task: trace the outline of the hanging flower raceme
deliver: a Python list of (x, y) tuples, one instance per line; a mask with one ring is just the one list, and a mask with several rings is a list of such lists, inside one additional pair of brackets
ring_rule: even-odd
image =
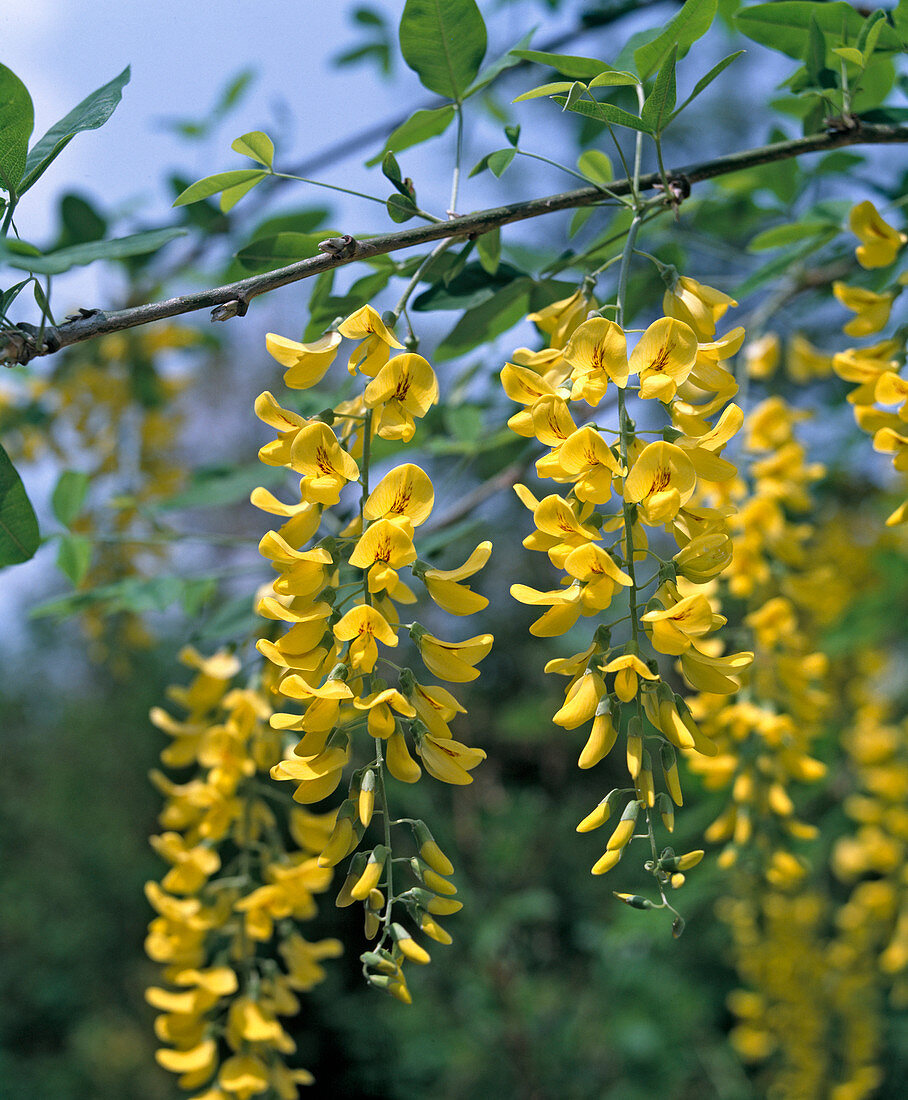
[[(400, 606), (417, 602), (412, 580), (420, 583), (434, 604), (461, 617), (486, 607), (488, 600), (466, 584), (489, 559), (491, 543), (480, 543), (461, 566), (444, 570), (418, 558), (419, 531), (432, 512), (435, 492), (427, 472), (411, 462), (395, 466), (372, 487), (369, 443), (374, 436), (406, 443), (414, 437), (417, 423), (439, 399), (438, 383), (431, 365), (421, 356), (405, 351), (377, 312), (367, 305), (314, 344), (302, 345), (270, 335), (268, 345), (298, 389), (321, 380), (343, 337), (361, 341), (349, 356), (349, 371), (367, 377), (362, 394), (311, 420), (283, 408), (267, 393), (258, 398), (257, 412), (279, 435), (259, 452), (265, 463), (283, 466), (299, 475), (300, 502), (285, 505), (261, 488), (253, 493), (253, 503), (288, 522), (263, 537), (260, 549), (279, 574), (257, 604), (263, 617), (286, 626), (281, 636), (259, 640), (258, 648), (274, 667), (279, 710), (271, 716), (272, 729), (283, 732), (282, 752), (271, 768), (272, 779), (294, 783), (293, 800), (307, 807), (324, 801), (348, 778), (347, 796), (336, 810), (333, 827), (315, 842), (318, 869), (348, 863), (337, 905), (363, 904), (367, 939), (378, 940), (361, 958), (368, 982), (409, 1003), (404, 963), (428, 963), (429, 955), (413, 936), (422, 934), (444, 945), (452, 940), (436, 919), (460, 909), (449, 875), (454, 871), (422, 821), (391, 819), (390, 779), (414, 784), (425, 769), (433, 778), (454, 785), (468, 785), (485, 752), (454, 739), (448, 723), (465, 710), (445, 687), (418, 681), (414, 670), (399, 665), (398, 651), (408, 636), (429, 674), (453, 684), (473, 680), (493, 641), (488, 633), (454, 643), (434, 636), (418, 623), (401, 624)], [(413, 837), (412, 857), (402, 858), (395, 839), (402, 828)]]
[[(699, 486), (729, 481), (737, 471), (720, 453), (742, 424), (741, 411), (728, 403), (736, 390), (735, 378), (721, 364), (742, 346), (743, 328), (716, 338), (716, 323), (733, 302), (728, 296), (683, 277), (665, 297), (666, 315), (649, 326), (628, 357), (626, 334), (619, 324), (602, 316), (578, 317), (579, 294), (559, 305), (572, 328), (559, 331), (566, 372), (542, 374), (549, 360), (534, 363), (524, 351), (501, 371), (505, 393), (524, 408), (508, 422), (518, 434), (535, 438), (549, 450), (536, 462), (536, 474), (568, 488), (539, 499), (524, 485), (514, 487), (533, 517), (534, 530), (523, 542), (527, 548), (542, 551), (564, 575), (560, 586), (544, 592), (519, 583), (511, 587), (513, 598), (542, 612), (529, 631), (544, 638), (565, 634), (584, 616), (600, 619), (587, 650), (549, 662), (545, 670), (568, 677), (565, 701), (552, 720), (567, 731), (591, 725), (578, 763), (586, 770), (603, 760), (623, 734), (631, 785), (613, 790), (577, 828), (582, 832), (595, 831), (616, 815), (619, 820), (592, 872), (601, 875), (616, 865), (639, 829), (654, 842), (655, 813), (671, 831), (675, 805), (682, 805), (677, 752), (716, 753), (716, 746), (700, 732), (684, 700), (671, 689), (658, 665), (658, 653), (680, 658), (680, 673), (694, 689), (729, 694), (737, 691), (752, 659), (751, 653), (724, 654), (714, 634), (725, 621), (709, 599), (710, 582), (731, 563), (730, 507), (706, 507), (694, 499)], [(666, 847), (647, 867), (656, 877), (661, 904), (633, 895), (618, 895), (634, 908), (669, 907), (664, 889), (679, 886), (702, 852), (679, 856)], [(628, 416), (628, 396), (633, 390), (642, 401), (659, 400), (670, 412), (676, 426), (666, 426), (665, 437), (646, 443)], [(679, 548), (674, 560), (663, 560), (648, 548), (647, 529), (665, 532)], [(602, 613), (626, 593), (628, 613), (602, 624)], [(612, 629), (630, 619), (628, 640), (612, 643)], [(617, 427), (612, 427), (606, 406), (611, 396), (618, 405)], [(638, 573), (650, 557), (660, 563), (644, 581)], [(644, 589), (658, 581), (659, 586), (648, 601)], [(684, 925), (676, 913), (676, 935)], [(643, 654), (649, 640), (654, 656)]]
[(165, 766), (197, 769), (191, 778), (178, 784), (159, 771), (151, 776), (166, 800), (159, 820), (165, 831), (152, 839), (153, 848), (171, 866), (160, 883), (149, 882), (145, 890), (156, 915), (150, 924), (145, 951), (162, 968), (162, 984), (147, 989), (146, 999), (158, 1012), (154, 1030), (162, 1045), (156, 1056), (160, 1065), (178, 1075), (179, 1087), (192, 1092), (209, 1086), (206, 1096), (254, 1095), (271, 1090), (281, 1097), (296, 1097), (298, 1085), (312, 1083), (312, 1074), (291, 1064), (296, 1045), (278, 1018), (299, 1012), (298, 992), (306, 992), (325, 977), (321, 961), (339, 955), (342, 946), (335, 940), (307, 941), (296, 927), (316, 914), (315, 895), (329, 888), (332, 871), (319, 867), (311, 838), (332, 827), (334, 813), (322, 815), (304, 837), (293, 820), (289, 824), (299, 849), (289, 852), (274, 812), (259, 791), (268, 771), (280, 759), (280, 735), (269, 726), (270, 693), (263, 688), (231, 686), (240, 668), (235, 656), (223, 652), (206, 659), (189, 648), (180, 657), (196, 674), (188, 688), (171, 688), (169, 697), (187, 712), (178, 720), (161, 708), (153, 708), (151, 720), (173, 740), (161, 755)]

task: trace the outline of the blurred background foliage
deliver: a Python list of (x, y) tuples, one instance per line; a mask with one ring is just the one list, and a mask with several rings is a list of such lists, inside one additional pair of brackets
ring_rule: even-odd
[[(250, 413), (254, 396), (279, 378), (259, 344), (265, 324), (296, 338), (303, 327), (297, 289), (268, 303), (245, 330), (190, 323), (141, 330), (80, 346), (32, 369), (17, 368), (0, 410), (3, 444), (47, 490), (52, 461), (87, 475), (88, 487), (75, 512), (49, 498), (41, 516), (55, 536), (33, 590), (45, 604), (14, 636), (1, 703), (0, 836), (4, 879), (0, 899), (0, 1093), (11, 1100), (165, 1100), (176, 1088), (153, 1060), (152, 1012), (142, 995), (157, 973), (141, 952), (149, 912), (141, 886), (161, 870), (147, 843), (160, 803), (146, 777), (163, 745), (146, 716), (175, 678), (174, 654), (188, 641), (206, 652), (256, 630), (248, 593), (267, 576), (254, 551), (262, 526), (247, 493), (268, 474), (253, 459), (263, 436)], [(493, 558), (482, 585), (492, 604), (475, 622), (503, 639), (464, 700), (463, 738), (489, 753), (470, 788), (427, 783), (398, 793), (413, 816), (425, 816), (455, 863), (463, 911), (450, 925), (454, 940), (414, 982), (415, 1008), (377, 997), (363, 986), (355, 948), (333, 965), (291, 1029), (317, 1082), (310, 1095), (371, 1098), (516, 1096), (565, 1100), (717, 1097), (740, 1100), (771, 1093), (771, 1073), (742, 1062), (730, 1044), (729, 995), (738, 985), (728, 925), (716, 917), (717, 899), (730, 892), (729, 877), (708, 857), (680, 894), (688, 931), (675, 941), (663, 914), (635, 912), (613, 901), (608, 882), (588, 875), (600, 842), (573, 832), (610, 784), (606, 776), (576, 770), (580, 738), (550, 725), (561, 688), (540, 675), (551, 646), (527, 635), (530, 616), (505, 594), (513, 578), (546, 588), (547, 571), (511, 546)], [(880, 150), (856, 150), (758, 168), (724, 178), (686, 202), (679, 225), (665, 220), (646, 238), (649, 251), (741, 298), (744, 325), (805, 334), (825, 353), (837, 350), (839, 319), (829, 290), (854, 246), (822, 232), (865, 194), (879, 201), (904, 195), (908, 171)], [(498, 337), (525, 313), (575, 288), (579, 273), (569, 253), (552, 259), (571, 214), (507, 230), (496, 284), (474, 280), (476, 257), (448, 285), (448, 301), (416, 300), (412, 317), (432, 362), (445, 358), (442, 406), (425, 422), (423, 458), (452, 514), (438, 524), (438, 561), (461, 560), (469, 540), (527, 528), (526, 515), (506, 491), (463, 507), (488, 479), (511, 480), (535, 458), (531, 446), (498, 430), (511, 410), (497, 386), (497, 373), (513, 345), (534, 339), (528, 326)], [(210, 285), (261, 269), (248, 246), (282, 231), (323, 236), (353, 223), (334, 196), (305, 203), (274, 183), (226, 215), (211, 200), (182, 208), (175, 215), (194, 235), (160, 255), (124, 260), (111, 281), (124, 305), (163, 297), (193, 273)], [(886, 508), (865, 500), (887, 484), (864, 439), (854, 442), (844, 384), (828, 373), (806, 378), (791, 367), (753, 386), (815, 412), (804, 433), (828, 474), (813, 490), (823, 524), (861, 536), (879, 527)], [(761, 106), (791, 68), (752, 43), (734, 79), (697, 102), (670, 133), (671, 164), (682, 164), (801, 131), (796, 98), (780, 94), (775, 124)], [(823, 644), (844, 669), (866, 651), (899, 652), (908, 608), (908, 571), (902, 542), (868, 536), (853, 599), (824, 629)], [(487, 5), (490, 25), (514, 6), (547, 48), (615, 60), (613, 42), (670, 18), (677, 4), (550, 0)], [(848, 892), (825, 868), (835, 840), (851, 828), (840, 806), (853, 784), (836, 746), (842, 729), (833, 718), (822, 743), (831, 779), (805, 796), (801, 814), (822, 828), (810, 856), (818, 889), (840, 903)], [(394, 13), (364, 5), (352, 9), (349, 41), (337, 44), (334, 65), (369, 67), (413, 92), (397, 56)], [(390, 276), (408, 272), (381, 258), (368, 269), (313, 280), (312, 325), (392, 297)], [(207, 114), (168, 122), (187, 141), (187, 160), (219, 170), (211, 136), (230, 118), (253, 79), (251, 69), (230, 79)], [(475, 161), (502, 143), (500, 128), (518, 116), (508, 102), (539, 76), (524, 69), (482, 96), (470, 142)], [(130, 218), (75, 190), (60, 198), (57, 247), (95, 240)], [(476, 206), (575, 185), (556, 172), (519, 158), (501, 181), (482, 174)], [(538, 149), (559, 160), (602, 145), (602, 128), (577, 117), (557, 130), (522, 110)], [(675, 847), (695, 849), (726, 798), (688, 777)], [(908, 1074), (906, 1013), (877, 1006), (884, 1021), (881, 1096), (895, 1096)], [(327, 896), (306, 934), (357, 942), (359, 910), (335, 910)], [(642, 264), (631, 280), (629, 313), (644, 317), (663, 292), (656, 269)], [(716, 33), (698, 57), (703, 70), (742, 41), (730, 29), (735, 0), (722, 0)], [(420, 188), (442, 194), (447, 184), (423, 147), (399, 157)], [(759, 231), (801, 222), (821, 227), (768, 253), (752, 240)], [(302, 175), (339, 167), (349, 149), (299, 150)], [(617, 232), (618, 217), (577, 225), (576, 250)], [(294, 398), (310, 414), (338, 399), (327, 387)], [(454, 321), (480, 294), (490, 305), (464, 332)], [(167, 174), (171, 198), (192, 182), (193, 171), (180, 165)], [(378, 152), (386, 127), (359, 139), (358, 158)], [(516, 295), (511, 284), (527, 270), (535, 280)], [(358, 209), (358, 228), (387, 229)], [(904, 676), (893, 692), (895, 709), (906, 705)], [(601, 264), (614, 246), (604, 242), (590, 259)], [(544, 44), (547, 20), (566, 28)], [(48, 568), (53, 552), (70, 585)]]

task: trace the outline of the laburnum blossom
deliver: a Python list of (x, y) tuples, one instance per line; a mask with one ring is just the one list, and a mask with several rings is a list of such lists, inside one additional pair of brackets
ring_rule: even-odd
[(417, 354), (407, 353), (390, 358), (366, 387), (364, 397), (366, 406), (377, 411), (375, 429), (378, 435), (385, 439), (409, 442), (415, 433), (414, 417), (423, 417), (431, 406), (437, 402), (439, 393), (437, 378), (429, 362)]
[(629, 372), (625, 333), (616, 323), (598, 316), (585, 321), (576, 328), (563, 352), (564, 359), (571, 366), (572, 400), (582, 399), (592, 406), (597, 406), (606, 392), (610, 381), (620, 388), (627, 386)]
[(856, 248), (856, 256), (860, 265), (866, 269), (886, 267), (894, 262), (900, 249), (908, 240), (908, 236), (889, 225), (880, 215), (873, 203), (869, 201), (863, 201), (852, 208), (849, 218), (849, 225), (852, 231), (863, 242)]
[(385, 475), (369, 496), (364, 507), (364, 519), (370, 522), (381, 518), (391, 519), (402, 517), (408, 519), (415, 528), (426, 520), (431, 513), (434, 501), (434, 490), (427, 474), (418, 466), (409, 463), (394, 468)]
[(651, 526), (658, 526), (674, 518), (680, 509), (692, 496), (696, 483), (696, 475), (692, 461), (681, 447), (662, 441), (657, 441), (646, 446), (633, 464), (625, 480), (625, 499), (639, 505), (645, 523)]
[(642, 621), (647, 624), (650, 631), (653, 648), (664, 654), (680, 655), (691, 646), (693, 638), (702, 637), (727, 622), (723, 616), (714, 614), (710, 602), (701, 592), (680, 599), (664, 609), (649, 611), (642, 616)]
[(650, 325), (641, 337), (630, 356), (630, 369), (639, 375), (641, 398), (656, 398), (666, 403), (674, 396), (679, 385), (687, 379), (697, 359), (698, 343), (696, 333), (689, 325), (673, 317), (664, 317)]
[(637, 696), (638, 686), (638, 677), (650, 681), (657, 681), (659, 677), (634, 653), (626, 653), (614, 658), (602, 666), (603, 673), (615, 673), (615, 692), (621, 701), (628, 702)]
[(297, 432), (291, 446), (290, 463), (293, 470), (302, 475), (301, 491), (305, 500), (330, 506), (339, 503), (340, 492), (348, 482), (356, 480), (359, 476), (359, 467), (350, 454), (342, 448), (333, 431), (327, 424), (317, 421), (306, 425)]
[(586, 317), (589, 311), (596, 308), (596, 302), (580, 288), (568, 298), (556, 301), (541, 309), (527, 315), (527, 320), (535, 323), (543, 333), (548, 334), (550, 347), (562, 349), (574, 331)]
[(833, 293), (844, 307), (855, 312), (856, 316), (843, 327), (843, 331), (849, 335), (858, 337), (871, 335), (883, 329), (888, 322), (894, 296), (893, 292), (877, 293), (865, 288), (849, 286), (841, 281), (835, 281), (833, 285)]
[(368, 673), (373, 671), (378, 655), (376, 640), (393, 647), (398, 644), (397, 636), (383, 615), (375, 608), (368, 605), (360, 605), (350, 609), (334, 626), (334, 634), (338, 641), (346, 641), (350, 643), (349, 658), (353, 667)]
[(416, 742), (417, 752), (430, 775), (444, 782), (456, 785), (465, 785), (471, 783), (474, 778), (468, 773), (487, 757), (483, 750), (470, 747), (450, 738), (438, 738), (430, 734), (426, 734)]
[(676, 318), (689, 326), (701, 340), (710, 340), (716, 331), (716, 324), (724, 315), (730, 306), (737, 306), (737, 302), (727, 294), (702, 284), (687, 276), (680, 276), (672, 288), (666, 291), (663, 297), (663, 308), (667, 316)]
[(417, 553), (412, 539), (413, 527), (408, 518), (404, 516), (396, 519), (380, 519), (371, 524), (361, 536), (348, 560), (350, 564), (367, 571), (369, 592), (377, 592), (395, 588), (398, 583), (398, 570), (416, 561)]
[(357, 370), (370, 377), (374, 377), (388, 360), (391, 349), (403, 350), (403, 346), (396, 338), (372, 306), (365, 305), (347, 318), (337, 327), (341, 336), (361, 341), (354, 349), (349, 359), (348, 370), (353, 375)]
[(459, 642), (448, 642), (435, 637), (416, 624), (410, 632), (419, 649), (424, 662), (430, 671), (441, 679), (451, 682), (467, 682), (479, 677), (479, 671), (474, 666), (490, 652), (493, 640), (492, 635), (484, 634)]
[(266, 348), (273, 358), (286, 368), (283, 381), (286, 386), (293, 389), (306, 389), (318, 384), (327, 372), (334, 360), (342, 338), (340, 332), (330, 331), (312, 343), (300, 343), (273, 333), (266, 334)]
[(537, 462), (537, 473), (557, 481), (571, 481), (574, 486), (574, 493), (579, 501), (601, 505), (611, 497), (613, 478), (626, 473), (606, 439), (592, 426), (587, 425), (572, 432), (557, 447), (548, 458)]
[(414, 570), (414, 574), (422, 580), (432, 600), (446, 612), (460, 616), (471, 614), (484, 609), (488, 604), (488, 598), (472, 591), (470, 587), (461, 583), (477, 573), (488, 562), (493, 545), (488, 541), (483, 541), (474, 550), (462, 565), (454, 569), (444, 570), (428, 567), (421, 564)]

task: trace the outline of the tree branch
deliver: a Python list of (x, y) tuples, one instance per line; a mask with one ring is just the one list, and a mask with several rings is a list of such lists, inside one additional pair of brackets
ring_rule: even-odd
[[(595, 204), (603, 199), (602, 189), (593, 186), (489, 209), (434, 224), (415, 227), (358, 241), (348, 236), (324, 242), (323, 255), (216, 288), (117, 311), (86, 310), (56, 326), (46, 327), (40, 335), (33, 326), (21, 325), (0, 330), (0, 363), (26, 363), (33, 357), (51, 354), (65, 347), (104, 335), (211, 307), (213, 321), (245, 314), (250, 302), (259, 295), (350, 263), (451, 237), (476, 237), (500, 226), (564, 210)], [(667, 172), (668, 178), (683, 190), (690, 185), (747, 168), (850, 145), (908, 143), (908, 126), (858, 123), (857, 127), (827, 132), (731, 154)], [(641, 189), (652, 190), (662, 182), (658, 172), (640, 177)], [(609, 184), (611, 194), (629, 194), (631, 181), (624, 179)]]

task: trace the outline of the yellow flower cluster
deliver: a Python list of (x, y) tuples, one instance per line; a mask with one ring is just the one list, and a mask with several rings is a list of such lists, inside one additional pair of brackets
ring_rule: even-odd
[(333, 938), (311, 943), (298, 933), (296, 923), (316, 915), (315, 895), (328, 889), (333, 871), (319, 865), (316, 854), (333, 824), (334, 814), (318, 816), (298, 811), (289, 828), (299, 850), (288, 854), (279, 822), (258, 790), (264, 776), (280, 757), (279, 735), (267, 723), (272, 709), (264, 690), (230, 686), (240, 667), (235, 656), (222, 652), (206, 659), (186, 648), (180, 659), (196, 673), (188, 687), (171, 687), (169, 697), (187, 713), (179, 720), (162, 708), (153, 708), (150, 719), (173, 740), (160, 756), (167, 768), (197, 768), (193, 778), (178, 784), (159, 771), (152, 778), (166, 800), (159, 820), (164, 831), (151, 839), (154, 849), (170, 866), (161, 883), (149, 882), (145, 890), (156, 915), (150, 924), (145, 948), (150, 958), (163, 966), (163, 985), (148, 988), (145, 999), (158, 1011), (154, 1030), (162, 1045), (155, 1055), (160, 1065), (178, 1076), (179, 1087), (195, 1093), (194, 1100), (243, 1100), (266, 1093), (288, 1100), (298, 1097), (298, 1085), (312, 1083), (310, 1072), (286, 1064), (296, 1045), (277, 1018), (299, 1012), (298, 993), (312, 988), (325, 977), (320, 960), (339, 955), (342, 946)]
[[(510, 591), (519, 602), (544, 610), (529, 630), (541, 638), (565, 634), (582, 616), (601, 618), (617, 594), (627, 592), (630, 613), (597, 628), (586, 650), (548, 662), (546, 671), (569, 677), (564, 703), (552, 720), (567, 730), (592, 724), (578, 764), (588, 769), (604, 759), (624, 730), (631, 787), (613, 790), (577, 828), (583, 832), (598, 828), (620, 809), (619, 821), (592, 873), (601, 875), (617, 864), (643, 819), (655, 850), (651, 812), (657, 809), (669, 830), (673, 825), (673, 806), (682, 803), (676, 756), (678, 749), (714, 754), (715, 746), (701, 734), (684, 700), (674, 692), (644, 648), (679, 659), (681, 675), (695, 689), (722, 694), (735, 693), (752, 659), (751, 653), (724, 654), (714, 633), (725, 621), (709, 600), (710, 583), (732, 559), (727, 508), (709, 508), (693, 502), (698, 485), (727, 482), (737, 471), (720, 453), (742, 423), (741, 409), (729, 403), (738, 386), (722, 362), (737, 352), (745, 335), (740, 327), (717, 339), (715, 325), (734, 301), (720, 292), (682, 276), (665, 294), (662, 316), (646, 329), (628, 356), (626, 331), (594, 310), (595, 303), (581, 291), (530, 316), (549, 337), (549, 347), (538, 352), (520, 348), (500, 374), (506, 395), (523, 408), (508, 420), (512, 430), (549, 448), (536, 464), (537, 476), (569, 487), (539, 499), (524, 485), (515, 486), (522, 503), (532, 512), (535, 529), (523, 546), (543, 552), (564, 575), (560, 587), (544, 592), (516, 583)], [(659, 401), (672, 421), (648, 444), (631, 421), (625, 401), (633, 388), (642, 402)], [(701, 853), (679, 857), (669, 848), (648, 866), (661, 886), (682, 884), (684, 866), (692, 866)], [(668, 561), (649, 548), (646, 529), (662, 528), (678, 550)], [(629, 640), (613, 646), (610, 629), (630, 619)], [(604, 400), (616, 396), (618, 428), (610, 426)], [(649, 579), (638, 580), (637, 569), (648, 558), (658, 563)], [(653, 763), (657, 754), (665, 790), (656, 791)], [(630, 905), (647, 908), (635, 895), (620, 896)], [(658, 587), (643, 608), (644, 592), (651, 583)]]
[(729, 1039), (740, 1058), (749, 1063), (766, 1063), (765, 1095), (777, 1097), (829, 1097), (833, 1100), (864, 1100), (876, 1094), (883, 1076), (877, 1064), (881, 1038), (875, 1012), (874, 977), (866, 956), (853, 951), (844, 951), (826, 936), (829, 902), (814, 890), (792, 895), (765, 888), (752, 899), (726, 898), (720, 904), (718, 913), (734, 934), (738, 972), (750, 988), (735, 989), (727, 1002), (737, 1020)]
[[(261, 540), (260, 549), (278, 575), (258, 603), (258, 613), (285, 632), (257, 644), (274, 668), (282, 709), (271, 717), (272, 726), (286, 737), (281, 758), (270, 771), (273, 778), (295, 783), (294, 800), (307, 806), (333, 795), (347, 770), (353, 772), (334, 827), (318, 854), (319, 867), (332, 867), (353, 856), (337, 904), (363, 903), (367, 938), (379, 940), (362, 958), (368, 981), (408, 1003), (411, 999), (402, 970), (404, 961), (429, 962), (429, 955), (394, 917), (396, 904), (403, 903), (417, 929), (438, 943), (452, 942), (435, 918), (461, 908), (448, 877), (454, 870), (423, 822), (390, 817), (386, 773), (402, 783), (416, 783), (423, 769), (445, 784), (466, 785), (486, 753), (454, 739), (449, 724), (464, 709), (447, 687), (419, 681), (411, 668), (394, 663), (388, 653), (397, 649), (404, 629), (430, 675), (449, 683), (469, 682), (479, 676), (477, 665), (490, 651), (493, 636), (484, 633), (455, 643), (433, 636), (419, 622), (401, 624), (398, 605), (416, 603), (417, 596), (399, 574), (407, 568), (437, 606), (460, 617), (482, 610), (489, 602), (466, 583), (487, 563), (492, 544), (482, 541), (458, 569), (438, 569), (418, 559), (414, 531), (429, 518), (434, 502), (433, 484), (424, 469), (410, 462), (392, 468), (373, 488), (369, 479), (373, 437), (406, 443), (413, 438), (416, 423), (439, 399), (435, 371), (423, 357), (405, 350), (375, 310), (366, 305), (315, 343), (303, 344), (271, 334), (267, 349), (284, 366), (287, 385), (298, 390), (316, 385), (328, 370), (344, 337), (356, 342), (348, 362), (349, 372), (367, 378), (362, 393), (320, 416), (307, 418), (280, 406), (268, 391), (256, 400), (257, 415), (279, 434), (259, 451), (262, 462), (292, 470), (299, 478), (299, 501), (285, 505), (262, 487), (252, 494), (252, 503), (285, 521)], [(416, 853), (410, 860), (392, 854), (391, 828), (397, 824), (411, 831)], [(400, 863), (406, 863), (413, 885), (403, 890)], [(376, 672), (379, 665), (393, 676), (393, 683)]]
[[(899, 360), (904, 359), (905, 341), (904, 330), (900, 329), (895, 336), (866, 347), (851, 347), (833, 356), (833, 369), (838, 376), (856, 386), (848, 395), (859, 428), (873, 436), (873, 447), (876, 452), (893, 455), (893, 467), (902, 474), (908, 473), (908, 380), (899, 373)], [(879, 333), (888, 322), (893, 301), (908, 282), (908, 271), (897, 277), (888, 273), (887, 285), (891, 288), (881, 293), (840, 283), (834, 284), (834, 292), (839, 301), (858, 315), (842, 329), (847, 335), (860, 337)], [(851, 212), (851, 229), (863, 241), (856, 251), (858, 262), (865, 268), (888, 268), (893, 265), (908, 236), (895, 230), (883, 220), (870, 202), (862, 202)], [(907, 498), (886, 519), (887, 526), (895, 526), (908, 522), (908, 502)], [(898, 411), (885, 411), (897, 405)]]
[(712, 759), (691, 753), (691, 769), (703, 775), (708, 789), (729, 789), (730, 802), (704, 834), (709, 842), (726, 844), (719, 861), (726, 867), (735, 862), (742, 848), (754, 852), (768, 881), (778, 886), (801, 879), (807, 867), (789, 848), (791, 839), (811, 839), (817, 830), (797, 818), (789, 787), (792, 782), (815, 782), (825, 774), (825, 766), (808, 752), (818, 737), (830, 702), (826, 687), (830, 662), (815, 648), (807, 628), (811, 618), (800, 596), (830, 583), (829, 566), (810, 553), (806, 544), (813, 528), (790, 518), (810, 508), (809, 485), (823, 474), (822, 467), (807, 462), (805, 449), (795, 438), (794, 425), (806, 415), (790, 408), (780, 397), (766, 399), (752, 411), (745, 424), (746, 442), (751, 457), (749, 490), (741, 482), (731, 485), (731, 493), (740, 505), (730, 521), (734, 535), (733, 557), (723, 577), (733, 596), (746, 599), (749, 612), (744, 619), (754, 636), (755, 661), (748, 691), (733, 703), (707, 692), (689, 703), (702, 730), (720, 749)]

